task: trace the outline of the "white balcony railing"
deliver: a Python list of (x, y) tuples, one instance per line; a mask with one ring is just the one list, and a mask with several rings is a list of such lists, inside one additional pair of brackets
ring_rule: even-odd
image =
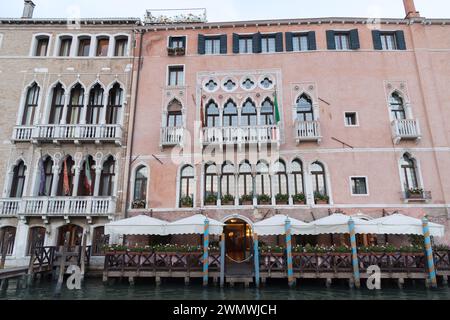
[(30, 141), (32, 140), (33, 126), (17, 126), (13, 128), (13, 133), (12, 140), (15, 141), (19, 142), (22, 141)]
[(98, 124), (94, 125), (90, 124), (76, 125), (42, 125), (36, 126), (33, 135), (33, 139), (38, 140), (69, 140), (86, 141), (90, 140), (95, 141), (111, 141), (120, 142), (122, 137), (122, 128), (120, 125), (102, 124), (104, 125)]
[(160, 145), (163, 146), (168, 146), (181, 145), (183, 141), (184, 129), (183, 127), (161, 127), (160, 138)]
[(297, 143), (299, 143), (303, 141), (315, 141), (320, 142), (321, 138), (322, 138), (320, 128), (320, 122), (318, 121), (296, 121), (295, 124), (295, 135)]
[(421, 139), (421, 134), (420, 130), (419, 121), (415, 119), (405, 119), (403, 120), (396, 120), (392, 121), (391, 125), (394, 142), (398, 143), (401, 139), (412, 140)]
[(40, 216), (44, 216), (48, 215), (53, 216), (83, 216), (114, 215), (116, 208), (115, 198), (111, 197), (36, 197), (34, 198), (10, 199), (0, 199), (0, 215), (9, 216), (20, 215), (31, 216), (35, 215)]
[(202, 141), (204, 145), (215, 144), (234, 144), (257, 143), (278, 143), (280, 140), (280, 131), (277, 125), (266, 125), (264, 126), (251, 126), (229, 127), (207, 127), (203, 128), (203, 132)]

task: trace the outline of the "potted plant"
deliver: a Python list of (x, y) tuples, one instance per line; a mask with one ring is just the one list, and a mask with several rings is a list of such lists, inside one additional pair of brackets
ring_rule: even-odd
[(210, 193), (206, 195), (205, 200), (205, 205), (210, 206), (215, 206), (217, 204), (217, 200), (218, 198), (216, 194)]
[(175, 48), (175, 55), (185, 55), (185, 48), (183, 47), (179, 47)]
[(276, 198), (276, 204), (288, 204), (289, 200), (289, 195), (287, 194), (279, 194), (281, 193), (277, 194), (275, 198)]
[(442, 252), (446, 253), (450, 251), (450, 246), (441, 244), (439, 245), (434, 246), (433, 250), (436, 252)]
[(222, 196), (221, 200), (221, 204), (224, 205), (234, 205), (235, 199), (235, 197), (229, 194), (226, 194)]
[(319, 192), (315, 192), (314, 195), (316, 205), (317, 204), (328, 204), (329, 202), (329, 197), (326, 195)]
[(295, 194), (293, 197), (293, 203), (297, 205), (302, 204), (306, 204), (306, 198), (304, 194), (305, 193), (298, 193), (300, 194)]
[(193, 201), (192, 197), (188, 196), (183, 196), (180, 200), (180, 204), (182, 208), (192, 208), (193, 206)]
[(144, 200), (134, 200), (132, 203), (132, 209), (145, 209), (146, 207), (146, 201)]
[(423, 196), (424, 190), (420, 188), (410, 188), (407, 192), (408, 198), (417, 199), (423, 199)]
[(257, 200), (258, 200), (258, 204), (262, 205), (266, 205), (271, 204), (271, 198), (270, 196), (265, 194), (260, 194), (262, 195), (258, 195)]
[(171, 56), (175, 55), (175, 48), (169, 47), (167, 49), (169, 57), (170, 56)]
[(240, 197), (240, 201), (241, 205), (252, 205), (253, 203), (253, 196), (251, 195), (245, 194), (247, 195), (243, 195)]

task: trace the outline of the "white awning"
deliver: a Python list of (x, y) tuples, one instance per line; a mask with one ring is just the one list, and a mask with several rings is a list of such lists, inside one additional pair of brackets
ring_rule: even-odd
[[(371, 221), (374, 223), (376, 223), (379, 230), (379, 234), (391, 234), (414, 235), (423, 235), (422, 220), (408, 216), (400, 214), (395, 214), (373, 220)], [(442, 237), (444, 236), (445, 228), (444, 226), (436, 223), (429, 222), (430, 236)]]
[(314, 230), (314, 226), (310, 224), (304, 222), (284, 215), (276, 215), (272, 217), (262, 221), (258, 222), (253, 225), (253, 230), (256, 234), (260, 236), (277, 235), (285, 235), (285, 227), (286, 219), (289, 218), (291, 225), (291, 234), (313, 234)]
[(135, 217), (124, 219), (109, 223), (105, 225), (105, 234), (111, 234), (134, 235), (166, 235), (165, 228), (167, 222), (162, 220), (143, 215), (140, 215)]
[(170, 235), (179, 234), (204, 234), (204, 225), (205, 219), (209, 219), (209, 234), (214, 235), (222, 235), (223, 231), (224, 224), (216, 220), (207, 217), (199, 214), (186, 218), (167, 224), (166, 229), (167, 234), (172, 234)]
[(353, 219), (355, 226), (355, 232), (358, 234), (380, 234), (376, 223), (372, 222), (375, 220), (365, 220), (358, 217), (353, 217), (342, 214), (334, 214), (311, 222), (312, 225), (314, 225), (315, 234), (342, 234), (349, 233), (349, 228), (348, 224), (350, 219)]

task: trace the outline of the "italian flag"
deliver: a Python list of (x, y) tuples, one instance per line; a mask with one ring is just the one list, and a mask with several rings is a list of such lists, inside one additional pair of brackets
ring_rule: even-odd
[(92, 181), (91, 170), (89, 162), (89, 158), (87, 158), (85, 162), (85, 187), (88, 191), (89, 189), (89, 194), (92, 195)]
[[(280, 121), (281, 121), (279, 109), (277, 94), (277, 90), (275, 89), (274, 105), (275, 111), (275, 125), (279, 125)], [(277, 138), (278, 129), (274, 127), (272, 136), (275, 141), (278, 137)]]

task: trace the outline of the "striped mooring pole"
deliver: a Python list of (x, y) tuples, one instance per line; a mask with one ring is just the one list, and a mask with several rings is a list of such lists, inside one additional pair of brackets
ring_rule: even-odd
[(354, 278), (354, 281), (356, 288), (360, 288), (360, 278), (359, 263), (357, 251), (356, 240), (355, 224), (353, 219), (350, 218), (348, 222), (351, 246), (352, 262)]
[(287, 218), (285, 224), (285, 233), (286, 249), (287, 263), (288, 283), (291, 288), (295, 285), (295, 280), (293, 274), (292, 250), (291, 229), (291, 223), (288, 217)]
[(204, 242), (203, 247), (204, 245), (203, 262), (203, 286), (207, 286), (208, 284), (208, 280), (209, 258), (208, 253), (209, 255), (209, 221), (207, 217), (204, 222)]
[(221, 245), (220, 250), (221, 248), (220, 267), (220, 286), (223, 287), (224, 287), (225, 281), (225, 275), (224, 277), (225, 271), (225, 234), (222, 234), (221, 237)]
[(423, 231), (425, 248), (426, 254), (427, 263), (429, 276), (429, 281), (431, 285), (433, 288), (437, 288), (437, 281), (435, 268), (433, 256), (433, 252), (431, 243), (430, 232), (429, 227), (428, 220), (425, 216), (422, 220)]
[(259, 266), (260, 268), (259, 257), (259, 247), (258, 236), (255, 232), (253, 235), (254, 253), (254, 259), (255, 279), (255, 284), (257, 288), (259, 287), (260, 283), (260, 271)]

